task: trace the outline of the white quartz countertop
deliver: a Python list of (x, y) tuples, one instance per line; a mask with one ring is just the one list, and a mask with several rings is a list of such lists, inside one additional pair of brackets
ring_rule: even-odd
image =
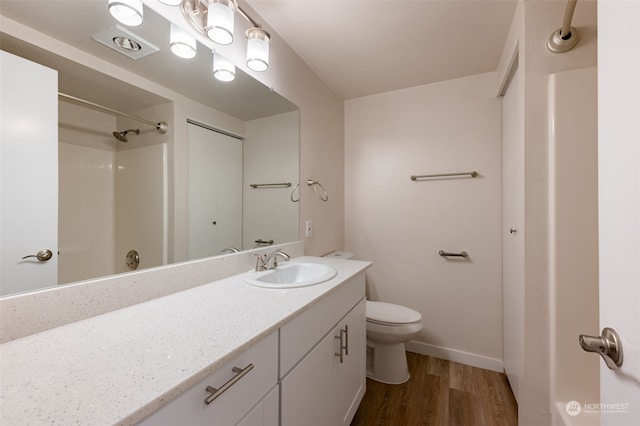
[(0, 346), (0, 425), (76, 424), (85, 425), (134, 424), (215, 371), (228, 360), (256, 343), (349, 279), (370, 266), (369, 262), (304, 256), (291, 260), (329, 264), (337, 270), (337, 276), (331, 280), (314, 286), (282, 290), (253, 287), (244, 283), (240, 274), (191, 289), (6, 343)]

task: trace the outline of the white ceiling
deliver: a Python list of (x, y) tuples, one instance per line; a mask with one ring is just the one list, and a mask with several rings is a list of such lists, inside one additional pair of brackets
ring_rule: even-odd
[(496, 70), (497, 65), (516, 6), (516, 0), (263, 0), (248, 0), (249, 5), (287, 42), (336, 94), (347, 99), (467, 76)]
[[(247, 0), (263, 22), (286, 41), (337, 95), (346, 99), (442, 81), (495, 70), (516, 6), (515, 0)], [(97, 32), (115, 25), (108, 14), (105, 0), (0, 0), (0, 13), (74, 46), (175, 90), (212, 107), (244, 119), (256, 118), (261, 113), (263, 103), (272, 102), (268, 89), (242, 73), (233, 85), (220, 84), (212, 78), (210, 71), (210, 53), (200, 45), (196, 61), (180, 62), (165, 48), (139, 61), (134, 61), (90, 39)], [(27, 46), (2, 34), (0, 27), (0, 48), (26, 55), (31, 59), (60, 70), (60, 90), (82, 97), (74, 92), (93, 93), (90, 100), (119, 109), (141, 108), (159, 102), (154, 94), (141, 94), (131, 86), (111, 84), (111, 77), (92, 70), (74, 68), (70, 63), (60, 63), (42, 49), (47, 46)], [(160, 47), (168, 45), (168, 23), (147, 9), (143, 26), (135, 28), (136, 35)], [(279, 108), (290, 108), (282, 98)], [(255, 90), (266, 92), (257, 96)], [(242, 99), (250, 99), (249, 105)]]

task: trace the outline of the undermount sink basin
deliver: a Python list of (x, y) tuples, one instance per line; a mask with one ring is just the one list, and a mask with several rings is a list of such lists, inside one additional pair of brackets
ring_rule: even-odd
[(299, 262), (293, 262), (289, 263), (280, 263), (277, 268), (259, 272), (255, 271), (250, 271), (245, 275), (244, 280), (248, 284), (259, 287), (272, 288), (292, 288), (310, 286), (325, 282), (335, 277), (337, 272), (333, 267), (319, 263)]

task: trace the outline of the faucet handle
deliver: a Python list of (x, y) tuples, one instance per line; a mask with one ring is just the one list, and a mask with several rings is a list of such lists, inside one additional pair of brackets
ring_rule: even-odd
[(264, 271), (266, 270), (265, 257), (267, 257), (256, 253), (252, 253), (251, 255), (256, 257), (257, 258), (256, 262), (255, 271), (258, 272)]

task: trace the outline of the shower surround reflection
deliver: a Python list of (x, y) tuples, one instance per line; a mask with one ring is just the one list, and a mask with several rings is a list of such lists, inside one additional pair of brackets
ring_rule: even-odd
[[(58, 284), (62, 284), (129, 271), (126, 261), (126, 254), (133, 248), (140, 253), (140, 269), (166, 264), (166, 204), (167, 190), (166, 137), (155, 131), (141, 132), (131, 129), (121, 132), (113, 132), (113, 128), (130, 128), (131, 120), (111, 115), (75, 104), (61, 101), (59, 107), (59, 256)], [(139, 135), (131, 139), (132, 134)]]

